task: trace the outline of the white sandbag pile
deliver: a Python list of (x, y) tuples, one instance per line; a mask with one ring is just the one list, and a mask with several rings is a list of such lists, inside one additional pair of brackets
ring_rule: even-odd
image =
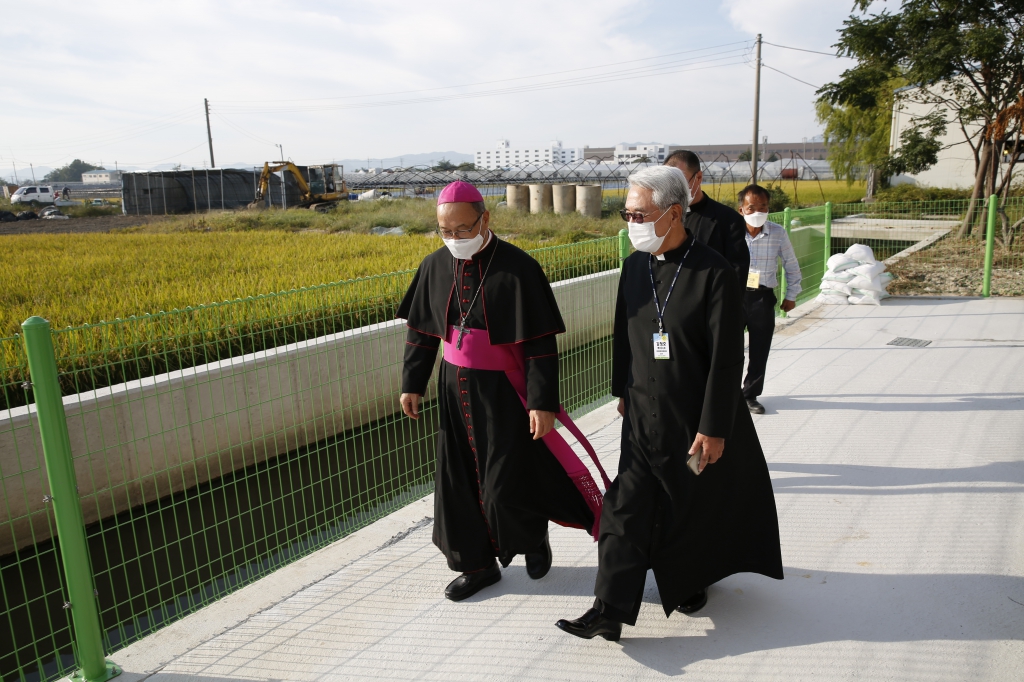
[(870, 247), (860, 244), (853, 244), (845, 253), (834, 255), (827, 260), (827, 268), (820, 286), (821, 291), (817, 299), (821, 303), (834, 305), (857, 304), (880, 305), (880, 301), (889, 296), (886, 288), (893, 278), (891, 274), (885, 271), (885, 264), (876, 260)]

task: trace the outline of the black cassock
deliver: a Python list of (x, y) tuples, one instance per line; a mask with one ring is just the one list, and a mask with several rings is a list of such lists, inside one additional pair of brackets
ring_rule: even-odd
[[(446, 556), (450, 569), (462, 572), (487, 568), (497, 556), (506, 566), (514, 555), (535, 552), (541, 548), (549, 521), (590, 530), (595, 520), (582, 495), (543, 442), (534, 441), (522, 402), (504, 372), (461, 368), (442, 361), (438, 377), (439, 424), (433, 541)], [(487, 329), (492, 344), (523, 344), (528, 409), (558, 411), (558, 353), (555, 335), (565, 330), (552, 290), (539, 264), (522, 250), (493, 236), (483, 251), (469, 260), (457, 260), (443, 247), (423, 260), (396, 315), (407, 320), (408, 328), (401, 392), (424, 395), (440, 344), (450, 325), (460, 324), (460, 309), (468, 310), (483, 276), (483, 288), (465, 323), (468, 328)]]
[[(778, 523), (772, 487), (764, 455), (739, 387), (743, 363), (743, 325), (736, 274), (723, 257), (691, 238), (662, 261), (653, 259), (653, 279), (663, 306), (678, 265), (684, 263), (664, 313), (665, 332), (670, 336), (670, 360), (654, 360), (653, 334), (659, 331), (647, 253), (636, 252), (625, 260), (620, 280), (614, 328), (612, 393), (626, 400), (618, 475), (606, 494), (600, 526), (598, 579), (595, 588), (598, 608), (614, 619), (633, 625), (640, 608), (647, 568), (653, 568), (666, 614), (698, 591), (735, 572), (755, 572), (783, 579)], [(726, 439), (723, 457), (696, 476), (686, 468), (688, 450), (698, 433)]]

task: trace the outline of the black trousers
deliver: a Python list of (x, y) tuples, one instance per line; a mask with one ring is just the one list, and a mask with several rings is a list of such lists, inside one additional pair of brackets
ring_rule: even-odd
[(766, 368), (775, 326), (775, 310), (777, 299), (772, 288), (760, 287), (755, 290), (745, 290), (744, 295), (744, 304), (745, 322), (749, 335), (749, 359), (747, 371), (742, 387), (743, 397), (748, 400), (755, 399), (763, 393)]

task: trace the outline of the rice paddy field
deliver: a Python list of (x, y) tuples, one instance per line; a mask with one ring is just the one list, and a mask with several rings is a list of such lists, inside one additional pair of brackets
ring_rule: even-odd
[[(107, 233), (4, 235), (0, 239), (0, 336), (12, 336), (27, 317), (40, 314), (56, 328), (110, 320), (411, 269), (441, 244), (434, 231), (434, 204), (419, 200), (398, 201), (353, 203), (326, 214), (305, 210), (216, 213), (179, 217)], [(492, 229), (526, 250), (615, 235), (622, 225), (620, 218), (596, 220), (579, 216), (533, 215), (497, 209), (492, 215)], [(399, 227), (407, 232), (402, 236), (370, 235), (372, 227)]]
[[(864, 182), (855, 182), (848, 186), (845, 180), (824, 180), (820, 181), (806, 180), (764, 181), (759, 183), (766, 186), (770, 184), (781, 187), (792, 200), (790, 207), (795, 208), (821, 205), (829, 201), (836, 203), (859, 202), (865, 195), (866, 186)], [(706, 181), (702, 186), (703, 191), (715, 200), (730, 206), (735, 205), (737, 193), (748, 183), (715, 183)], [(625, 199), (626, 188), (605, 190), (604, 194), (607, 199)]]

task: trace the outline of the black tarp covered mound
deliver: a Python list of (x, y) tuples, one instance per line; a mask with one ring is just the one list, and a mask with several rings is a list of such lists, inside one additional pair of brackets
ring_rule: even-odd
[[(194, 213), (212, 210), (244, 208), (254, 200), (261, 169), (197, 169), (122, 173), (122, 212), (132, 215), (148, 215)], [(301, 194), (293, 175), (285, 172), (285, 195), (282, 197), (282, 181), (279, 173), (271, 175), (269, 193), (272, 206), (294, 207), (299, 203)], [(298, 167), (305, 177), (307, 173), (306, 167)]]

